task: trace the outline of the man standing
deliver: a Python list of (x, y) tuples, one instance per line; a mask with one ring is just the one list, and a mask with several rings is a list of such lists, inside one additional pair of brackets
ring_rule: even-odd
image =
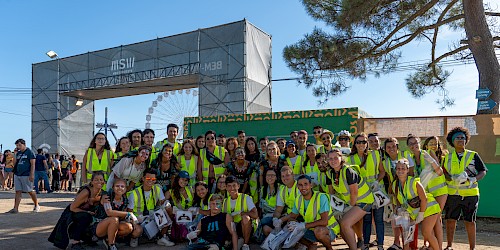
[(35, 172), (35, 156), (31, 150), (26, 147), (26, 143), (24, 139), (18, 139), (15, 143), (17, 151), (14, 161), (14, 173), (15, 195), (15, 199), (14, 208), (7, 213), (18, 213), (19, 205), (22, 197), (22, 193), (25, 192), (29, 194), (34, 203), (34, 212), (39, 212), (40, 208), (37, 199), (36, 193), (33, 189), (34, 184), (33, 184)]
[(250, 237), (252, 233), (253, 226), (252, 221), (258, 219), (258, 214), (257, 209), (254, 204), (252, 199), (249, 195), (243, 194), (238, 193), (240, 186), (237, 180), (234, 176), (228, 176), (225, 181), (227, 191), (231, 197), (226, 198), (224, 202), (223, 208), (223, 212), (231, 214), (236, 225), (236, 230), (238, 235), (243, 235), (244, 242), (242, 250), (250, 250), (249, 245)]
[(218, 145), (216, 146), (225, 147), (226, 145), (226, 138), (224, 134), (219, 134), (217, 138), (216, 144)]
[(130, 151), (131, 150), (137, 150), (143, 143), (143, 135), (141, 130), (137, 129), (130, 131), (127, 135), (131, 143)]
[(43, 178), (44, 185), (44, 189), (48, 191), (48, 193), (52, 193), (47, 173), (48, 169), (47, 159), (46, 158), (43, 154), (43, 150), (38, 148), (37, 153), (37, 154), (35, 158), (35, 180), (34, 178), (35, 190), (38, 195), (39, 193), (39, 180)]
[(293, 230), (296, 228), (308, 229), (307, 230), (300, 242), (304, 244), (310, 248), (314, 243), (318, 242), (322, 243), (325, 248), (329, 250), (333, 249), (331, 243), (340, 231), (340, 227), (333, 214), (333, 212), (327, 195), (312, 190), (312, 183), (310, 177), (306, 175), (300, 175), (297, 181), (297, 185), (301, 193), (295, 201), (292, 213), (280, 219), (280, 220), (284, 222), (297, 219), (299, 215), (303, 217), (304, 221), (300, 223), (293, 221), (287, 224), (289, 230)]
[(79, 168), (79, 161), (77, 160), (75, 155), (71, 155), (71, 168), (70, 172), (71, 176), (69, 183), (69, 190), (73, 190), (73, 186), (76, 186), (76, 178), (77, 172)]
[(246, 134), (244, 130), (240, 130), (237, 132), (237, 136), (238, 144), (239, 146), (244, 147), (246, 139)]
[(304, 158), (306, 157), (306, 151), (308, 135), (307, 131), (304, 130), (300, 130), (298, 133), (297, 142), (297, 149), (300, 155)]
[(181, 146), (176, 140), (176, 139), (178, 135), (178, 125), (172, 123), (167, 125), (167, 136), (168, 137), (163, 140), (158, 142), (155, 146), (160, 152), (166, 143), (169, 143), (173, 148), (173, 152), (174, 156), (177, 156), (180, 150)]
[(143, 132), (143, 137), (144, 145), (145, 145), (151, 148), (151, 152), (149, 158), (149, 165), (157, 158), (158, 154), (158, 149), (154, 146), (153, 146), (155, 135), (155, 134), (154, 130), (150, 129), (145, 129)]
[(318, 153), (322, 153), (326, 154), (331, 150), (333, 149), (332, 144), (332, 139), (334, 138), (334, 134), (330, 131), (326, 129), (323, 129), (322, 133), (320, 135), (320, 139), (322, 140), (322, 144), (318, 149)]
[(322, 144), (321, 136), (323, 132), (323, 128), (320, 126), (314, 126), (313, 129), (313, 133), (316, 143), (317, 146), (323, 145)]

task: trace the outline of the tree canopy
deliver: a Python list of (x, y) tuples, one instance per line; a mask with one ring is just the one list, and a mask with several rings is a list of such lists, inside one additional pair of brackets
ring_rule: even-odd
[[(430, 92), (439, 91), (441, 97), (437, 102), (443, 109), (453, 104), (454, 100), (447, 95), (446, 82), (451, 73), (441, 66), (445, 59), (466, 60), (474, 59), (479, 72), (480, 88), (488, 87), (492, 92), (492, 99), (500, 103), (500, 66), (495, 54), (495, 47), (499, 47), (499, 31), (495, 21), (500, 15), (492, 11), (486, 6), (486, 12), (482, 0), (311, 0), (302, 0), (308, 14), (317, 20), (325, 23), (325, 28), (316, 28), (302, 39), (294, 44), (285, 47), (283, 54), (287, 65), (295, 72), (301, 75), (300, 82), (313, 89), (313, 94), (323, 102), (348, 90), (346, 79), (357, 79), (366, 80), (368, 72), (377, 76), (397, 70), (402, 48), (413, 41), (430, 42), (429, 62), (417, 68), (405, 78), (407, 89), (414, 97), (419, 98)], [(438, 42), (440, 30), (449, 29), (463, 33), (463, 39), (449, 45), (450, 50), (443, 54), (437, 54), (436, 49)], [(498, 104), (492, 112), (498, 113)]]

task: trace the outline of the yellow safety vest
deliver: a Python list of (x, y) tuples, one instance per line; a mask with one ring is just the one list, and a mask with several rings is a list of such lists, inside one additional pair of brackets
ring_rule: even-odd
[[(202, 171), (203, 177), (207, 182), (208, 180), (210, 162), (206, 159), (206, 152), (207, 148), (205, 148), (200, 150), (200, 156), (202, 164)], [(216, 179), (225, 172), (226, 168), (224, 163), (221, 163), (223, 164), (213, 166)], [(224, 148), (220, 146), (216, 146), (213, 153), (220, 159), (224, 162), (225, 156), (225, 150)]]
[[(357, 165), (345, 165), (340, 169), (339, 180), (339, 184), (335, 186), (335, 177), (331, 176), (332, 181), (332, 185), (335, 190), (339, 195), (344, 202), (349, 203), (350, 199), (350, 191), (346, 176), (347, 172), (349, 168), (356, 172), (356, 167), (359, 168)], [(356, 204), (362, 203), (371, 204), (374, 202), (374, 197), (368, 185), (363, 177), (358, 173), (360, 180), (358, 187), (358, 196)]]
[[(395, 179), (397, 177), (395, 174), (395, 166), (393, 169), (392, 165), (392, 161), (391, 158), (387, 156), (384, 161), (383, 164), (384, 169), (389, 179), (389, 183), (393, 183)], [(409, 159), (411, 156), (409, 152), (407, 151), (399, 151), (397, 157), (396, 161), (397, 160), (404, 158)]]
[(179, 162), (181, 166), (181, 170), (187, 171), (189, 173), (190, 179), (190, 185), (193, 186), (196, 182), (197, 164), (198, 156), (194, 155), (191, 155), (191, 158), (188, 166), (184, 155), (179, 155), (178, 158), (179, 158)]
[[(367, 158), (364, 166), (360, 168), (360, 172), (359, 174), (364, 178), (365, 178), (368, 183), (371, 183), (377, 180), (379, 174), (379, 170), (378, 167), (381, 160), (380, 153), (378, 150), (374, 151), (373, 150), (369, 150), (367, 154)], [(361, 160), (360, 158), (357, 154), (349, 156), (346, 160), (346, 162), (351, 165), (356, 165), (361, 166)]]
[[(277, 199), (278, 193), (280, 189), (280, 185), (278, 185), (278, 190), (277, 188), (276, 193), (274, 196), (270, 196), (269, 194), (269, 190), (266, 191), (268, 191), (266, 197), (262, 197), (261, 200), (261, 201), (265, 201), (266, 206), (274, 212), (275, 209), (277, 204)], [(261, 190), (261, 194), (263, 194), (263, 191), (264, 187), (262, 187)], [(262, 205), (261, 208), (262, 209), (263, 209)]]
[(319, 177), (319, 185), (323, 191), (323, 193), (329, 194), (329, 189), (327, 183), (327, 179), (328, 173), (326, 172), (321, 172), (320, 170)]
[[(145, 211), (143, 197), (144, 199), (143, 190), (142, 186), (137, 188), (132, 191), (134, 202), (134, 208), (133, 210), (134, 214), (138, 216), (143, 215), (143, 213), (144, 209)], [(152, 186), (151, 193), (147, 201), (146, 202), (146, 209), (150, 211), (155, 209), (156, 206), (159, 201), (160, 194), (161, 190), (161, 187), (157, 184), (156, 184)]]
[(251, 175), (249, 181), (250, 193), (255, 204), (256, 203), (257, 203), (259, 198), (258, 185), (258, 175), (257, 171), (253, 171)]
[(191, 207), (193, 202), (193, 195), (189, 187), (185, 187), (186, 191), (186, 193), (188, 197), (186, 199), (181, 193), (181, 199), (179, 204), (179, 199), (178, 201), (176, 196), (174, 199), (172, 190), (171, 188), (170, 192), (174, 205), (180, 209), (184, 209), (183, 210), (187, 209)]
[[(114, 157), (114, 156), (111, 150), (104, 149), (101, 159), (101, 161), (99, 161), (95, 148), (88, 148), (87, 152), (87, 156), (86, 167), (87, 173), (86, 171), (87, 180), (91, 180), (93, 171), (102, 171), (105, 173), (104, 177), (105, 181), (107, 181), (109, 173), (111, 172), (111, 162)], [(105, 189), (105, 183), (102, 188)]]
[[(476, 152), (469, 150), (465, 149), (464, 153), (460, 161), (455, 150), (454, 150), (446, 155), (444, 161), (444, 166), (447, 172), (452, 176), (461, 174), (474, 158)], [(468, 180), (465, 183), (457, 185), (452, 179), (451, 181), (447, 181), (448, 191), (448, 195), (459, 195), (463, 197), (474, 196), (479, 196), (479, 189), (477, 181), (471, 185)]]
[(150, 167), (151, 165), (154, 159), (155, 160), (157, 158), (158, 154), (159, 153), (157, 148), (155, 146), (151, 146), (151, 150), (149, 159), (150, 159), (149, 161)]
[[(427, 191), (426, 192), (430, 193), (435, 197), (437, 197), (443, 195), (448, 194), (448, 189), (446, 184), (446, 180), (444, 174), (440, 175), (442, 176), (438, 176), (430, 180), (426, 187), (423, 188)], [(424, 169), (426, 166), (426, 162), (424, 158), (423, 151), (420, 151), (420, 169)], [(419, 177), (419, 175), (417, 170), (416, 168), (414, 169), (415, 177)], [(416, 164), (416, 158), (414, 154), (410, 155), (412, 156)]]
[[(305, 223), (311, 223), (317, 221), (321, 219), (320, 208), (320, 199), (323, 194), (318, 192), (314, 191), (312, 196), (306, 209), (302, 209), (305, 207), (305, 198), (300, 194), (295, 202), (295, 206), (300, 214), (304, 219)], [(331, 206), (329, 206), (328, 219), (328, 224), (327, 228), (333, 231), (337, 236), (340, 232), (340, 225), (336, 220)], [(314, 230), (314, 228), (310, 228), (309, 230)], [(329, 201), (329, 198), (325, 197), (328, 201)]]
[[(177, 156), (180, 151), (181, 145), (181, 144), (176, 141), (174, 142), (173, 151), (173, 155), (176, 156)], [(168, 138), (165, 139), (157, 143), (157, 147), (156, 148), (161, 151), (162, 147), (168, 143)]]
[[(236, 203), (234, 208), (231, 207), (231, 197), (226, 198), (224, 201), (224, 205), (223, 205), (225, 214), (226, 213), (231, 214), (234, 212), (248, 212), (248, 207), (246, 201), (248, 195), (239, 193), (237, 199), (236, 198)], [(242, 220), (240, 213), (239, 215), (233, 216), (233, 220), (236, 224)]]
[[(419, 182), (419, 178), (411, 177), (413, 176), (408, 176), (402, 191), (400, 189), (398, 192), (397, 198), (401, 205), (412, 199), (418, 196), (417, 187), (417, 183)], [(441, 212), (439, 204), (430, 193), (426, 193), (427, 202), (427, 206), (424, 214), (424, 218)], [(420, 208), (413, 208), (407, 204), (406, 209), (409, 213), (411, 218), (415, 220), (418, 215)], [(396, 181), (392, 185), (394, 191), (400, 187), (396, 187)], [(402, 192), (406, 198), (407, 197), (405, 201)]]
[(286, 160), (287, 163), (290, 168), (292, 168), (293, 172), (294, 175), (298, 175), (302, 174), (303, 157), (300, 155), (296, 155), (297, 158), (296, 159), (295, 164), (292, 164), (290, 157), (287, 157)]
[(289, 193), (288, 188), (286, 185), (282, 185), (279, 190), (280, 190), (279, 194), (281, 197), (281, 198), (285, 205), (286, 211), (288, 214), (292, 212), (293, 207), (295, 200), (295, 198), (299, 195), (300, 195), (299, 191), (297, 187), (297, 182), (295, 181), (293, 186), (292, 187), (290, 192)]

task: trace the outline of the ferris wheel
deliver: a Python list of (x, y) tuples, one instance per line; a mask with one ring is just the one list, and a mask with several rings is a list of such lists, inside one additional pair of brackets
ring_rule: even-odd
[(198, 116), (198, 88), (193, 88), (191, 89), (177, 90), (164, 92), (156, 96), (156, 100), (153, 101), (151, 106), (148, 109), (148, 113), (146, 116), (146, 122), (145, 127), (154, 130), (156, 135), (165, 135), (167, 131), (167, 125), (171, 123), (177, 124), (179, 128), (178, 134), (178, 138), (182, 138), (184, 134), (184, 126), (183, 128), (184, 117), (189, 117)]

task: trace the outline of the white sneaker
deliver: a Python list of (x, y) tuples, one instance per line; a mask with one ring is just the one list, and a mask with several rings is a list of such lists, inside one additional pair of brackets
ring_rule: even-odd
[(249, 246), (247, 244), (243, 244), (242, 248), (240, 249), (243, 250), (250, 250)]
[(175, 244), (175, 243), (169, 240), (168, 236), (164, 236), (164, 237), (158, 240), (157, 243), (159, 245), (168, 246), (168, 247), (176, 245)]
[(40, 212), (40, 206), (38, 205), (39, 206), (35, 206), (33, 210), (33, 212), (37, 213)]
[(130, 247), (134, 248), (138, 246), (138, 238), (131, 238), (130, 243)]

